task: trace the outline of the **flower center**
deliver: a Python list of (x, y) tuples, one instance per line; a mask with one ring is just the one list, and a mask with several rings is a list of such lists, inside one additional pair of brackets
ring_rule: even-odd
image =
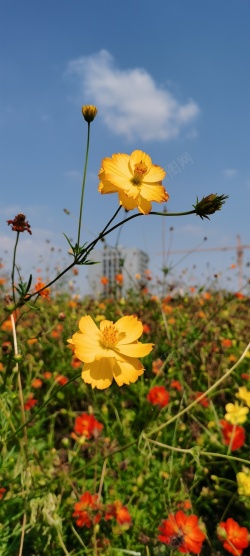
[(138, 163), (136, 163), (134, 169), (134, 173), (133, 177), (131, 181), (133, 184), (134, 185), (140, 185), (143, 179), (144, 175), (148, 172), (148, 168), (146, 164), (142, 161)]
[(114, 325), (110, 324), (111, 325), (106, 326), (102, 332), (101, 333), (101, 338), (100, 340), (103, 347), (107, 348), (111, 348), (115, 346), (117, 342), (118, 338), (118, 331)]

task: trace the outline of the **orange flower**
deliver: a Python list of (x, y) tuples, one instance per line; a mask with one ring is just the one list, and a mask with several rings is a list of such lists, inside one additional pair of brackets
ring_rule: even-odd
[(167, 314), (171, 314), (173, 312), (173, 308), (169, 305), (163, 304), (162, 308), (164, 313)]
[(227, 348), (232, 346), (232, 340), (227, 338), (224, 338), (221, 343), (223, 345), (221, 346)]
[(92, 524), (95, 524), (99, 522), (101, 518), (101, 514), (100, 511), (101, 507), (98, 501), (98, 495), (92, 495), (87, 491), (80, 497), (80, 501), (74, 505), (74, 512), (72, 515), (73, 517), (77, 517), (76, 524), (80, 527), (86, 527), (90, 528)]
[(170, 383), (170, 387), (175, 389), (179, 391), (183, 390), (182, 389), (182, 386), (180, 382), (177, 380), (172, 380), (171, 385)]
[[(208, 407), (209, 405), (209, 400), (205, 395), (205, 397), (201, 399), (198, 403), (204, 407)], [(196, 400), (204, 393), (200, 391), (201, 392), (196, 392), (194, 395), (194, 399)]]
[(156, 386), (152, 388), (151, 388), (147, 395), (147, 399), (151, 404), (155, 405), (159, 405), (160, 407), (164, 407), (168, 405), (170, 397), (169, 393), (168, 392), (165, 388), (164, 386)]
[(52, 374), (51, 372), (47, 371), (45, 371), (43, 375), (46, 380), (49, 380), (51, 378)]
[(95, 419), (94, 415), (89, 415), (85, 413), (81, 415), (76, 417), (74, 428), (74, 430), (78, 435), (83, 436), (88, 439), (92, 436), (97, 436), (99, 430), (100, 432), (103, 428), (103, 424), (99, 422)]
[(27, 340), (27, 343), (30, 345), (32, 345), (38, 342), (38, 339), (36, 338), (31, 338)]
[(1, 287), (6, 283), (6, 279), (4, 278), (0, 278), (0, 287)]
[(171, 317), (168, 321), (169, 324), (175, 324), (176, 320), (175, 318)]
[(2, 499), (6, 491), (7, 490), (3, 487), (1, 487), (0, 490), (0, 501)]
[(24, 405), (24, 409), (26, 410), (30, 410), (33, 406), (37, 404), (39, 402), (34, 398), (34, 394), (32, 393), (31, 392), (28, 396), (28, 397)]
[[(49, 288), (45, 288), (45, 284), (41, 281), (39, 279), (37, 283), (35, 286), (35, 291), (42, 297), (48, 300), (49, 302), (50, 298), (50, 290)], [(41, 290), (43, 291), (38, 291)]]
[(233, 518), (229, 518), (224, 522), (220, 523), (217, 529), (217, 533), (219, 538), (223, 543), (223, 547), (229, 552), (235, 556), (240, 556), (242, 553), (244, 548), (248, 547), (249, 543), (249, 533), (246, 527), (241, 527)]
[(245, 380), (250, 380), (250, 374), (244, 373), (242, 373), (241, 376), (242, 379)]
[(179, 552), (186, 553), (191, 552), (195, 554), (200, 554), (202, 548), (202, 544), (205, 539), (205, 535), (201, 530), (198, 524), (198, 517), (194, 515), (186, 516), (181, 509), (174, 514), (170, 514), (167, 520), (164, 520), (159, 527), (160, 534), (158, 537), (159, 541), (165, 543), (172, 549), (178, 549)]
[(110, 504), (107, 508), (107, 512), (105, 515), (105, 520), (108, 520), (112, 518), (115, 518), (117, 522), (121, 525), (128, 524), (130, 525), (132, 521), (131, 517), (126, 507), (122, 505), (121, 501), (120, 500), (116, 500), (113, 504)]
[(238, 425), (233, 425), (227, 422), (226, 420), (222, 419), (220, 423), (222, 427), (223, 443), (228, 446), (230, 445), (232, 451), (236, 450), (240, 448), (241, 448), (245, 441), (245, 431), (243, 427)]
[(79, 368), (82, 364), (82, 362), (76, 357), (74, 355), (71, 361), (71, 366), (74, 368)]
[(145, 334), (149, 334), (151, 331), (151, 329), (149, 325), (145, 323), (144, 325), (143, 323), (143, 333)]
[(4, 369), (4, 366), (0, 361), (0, 371), (1, 373)]
[(230, 269), (235, 269), (237, 265), (235, 264), (231, 264), (230, 267)]
[(5, 332), (11, 332), (12, 330), (12, 323), (10, 318), (6, 319), (8, 320), (5, 320), (1, 326), (1, 330)]
[(121, 285), (123, 284), (124, 278), (122, 273), (119, 273), (115, 275), (115, 279), (118, 284)]
[(235, 295), (235, 297), (239, 299), (243, 299), (245, 296), (240, 292), (236, 292)]
[(109, 281), (108, 277), (104, 276), (103, 275), (100, 279), (101, 284), (105, 286), (106, 285), (110, 282)]
[(203, 292), (203, 296), (205, 300), (210, 300), (211, 298), (211, 294), (208, 292)]
[(158, 358), (158, 359), (152, 362), (152, 371), (154, 374), (158, 374), (163, 364), (163, 363), (162, 359)]
[(199, 311), (201, 312), (198, 312), (198, 317), (204, 319), (202, 318), (206, 318), (206, 316), (204, 312), (203, 311)]
[(32, 381), (31, 385), (33, 388), (38, 389), (42, 387), (43, 383), (41, 379), (37, 378), (36, 378)]
[(79, 274), (79, 270), (77, 268), (73, 268), (72, 271), (74, 275), (78, 275)]
[(63, 386), (64, 385), (68, 382), (68, 379), (63, 375), (57, 375), (54, 379), (57, 383)]

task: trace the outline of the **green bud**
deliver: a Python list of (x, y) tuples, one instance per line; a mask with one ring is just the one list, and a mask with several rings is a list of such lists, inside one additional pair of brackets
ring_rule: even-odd
[(209, 215), (214, 214), (216, 211), (221, 210), (222, 206), (225, 202), (225, 201), (228, 197), (229, 196), (222, 195), (220, 196), (216, 194), (210, 194), (209, 196), (203, 197), (201, 201), (196, 200), (196, 204), (194, 205), (193, 206), (195, 210), (197, 215), (200, 216), (201, 219), (205, 218), (209, 219)]

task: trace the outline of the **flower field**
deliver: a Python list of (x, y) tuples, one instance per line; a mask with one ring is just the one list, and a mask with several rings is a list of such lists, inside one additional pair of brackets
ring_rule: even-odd
[[(39, 297), (34, 310), (26, 308), (14, 312), (21, 355), (17, 368), (12, 346), (13, 340), (11, 318), (3, 311), (1, 320), (2, 352), (0, 365), (1, 395), (1, 449), (0, 556), (18, 555), (23, 537), (22, 553), (26, 555), (137, 554), (143, 555), (178, 554), (247, 554), (249, 549), (250, 497), (249, 447), (250, 367), (249, 352), (239, 361), (249, 341), (250, 323), (250, 302), (247, 296), (236, 296), (219, 292), (198, 292), (160, 299), (146, 292), (141, 295), (132, 292), (124, 299), (80, 299), (76, 296), (59, 295)], [(118, 349), (116, 356), (117, 369), (109, 361), (107, 382), (98, 387), (98, 375), (91, 384), (89, 367), (94, 365), (98, 369), (105, 353), (98, 353), (98, 340), (107, 342), (102, 350)], [(134, 374), (130, 369), (128, 359), (135, 368)], [(129, 341), (125, 342), (123, 333), (128, 333)], [(124, 374), (119, 374), (119, 364)]]

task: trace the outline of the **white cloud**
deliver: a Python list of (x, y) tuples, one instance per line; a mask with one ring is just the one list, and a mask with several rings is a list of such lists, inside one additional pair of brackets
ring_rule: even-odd
[(223, 170), (223, 174), (226, 178), (230, 178), (234, 177), (237, 173), (237, 170), (232, 168), (228, 168)]
[(110, 130), (116, 134), (123, 136), (129, 140), (141, 139), (146, 141), (153, 140), (166, 140), (177, 137), (182, 127), (194, 121), (199, 112), (199, 106), (192, 100), (188, 100), (186, 104), (182, 104), (165, 88), (159, 86), (148, 72), (142, 68), (126, 69), (119, 69), (116, 65), (113, 57), (107, 50), (102, 50), (96, 54), (82, 57), (68, 62), (66, 75), (75, 75), (79, 81), (81, 92), (81, 97), (86, 99), (86, 103), (96, 104), (99, 110), (99, 115)]
[(73, 179), (77, 179), (77, 180), (82, 177), (80, 176), (82, 175), (80, 171), (76, 170), (69, 170), (64, 172), (64, 176), (67, 178)]

